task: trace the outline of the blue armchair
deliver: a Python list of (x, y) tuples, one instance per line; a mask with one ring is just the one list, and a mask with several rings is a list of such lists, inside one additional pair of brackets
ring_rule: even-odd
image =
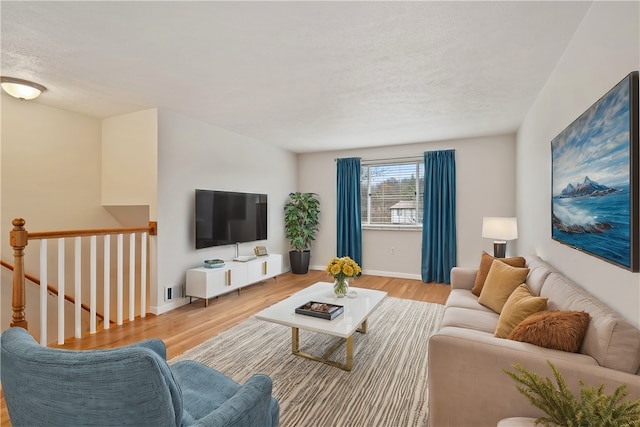
[(0, 375), (7, 408), (13, 426), (131, 425), (136, 426), (242, 426), (276, 427), (279, 420), (279, 404), (271, 397), (272, 381), (268, 376), (256, 374), (242, 386), (220, 373), (195, 361), (183, 361), (170, 366), (166, 363), (166, 347), (160, 339), (151, 339), (128, 346), (109, 350), (71, 351), (40, 346), (25, 329), (13, 327), (1, 333)]

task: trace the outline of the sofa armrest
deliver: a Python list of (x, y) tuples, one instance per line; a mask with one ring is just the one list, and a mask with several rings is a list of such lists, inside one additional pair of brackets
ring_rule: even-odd
[(529, 403), (526, 397), (517, 391), (515, 381), (505, 373), (504, 368), (513, 371), (513, 365), (519, 363), (525, 368), (542, 376), (553, 377), (552, 372), (547, 364), (547, 360), (554, 364), (574, 394), (579, 392), (579, 379), (587, 386), (604, 384), (605, 392), (611, 394), (620, 384), (627, 384), (628, 399), (640, 399), (640, 376), (598, 366), (594, 359), (585, 355), (561, 352), (539, 348), (531, 349), (531, 344), (519, 346), (508, 340), (491, 339), (481, 334), (473, 334), (458, 328), (447, 328), (449, 331), (441, 331), (430, 338), (428, 352), (429, 380), (429, 415), (431, 427), (472, 425), (477, 426), (494, 426), (502, 419), (513, 417), (530, 417), (537, 418), (545, 415), (541, 410)]
[(279, 404), (273, 404), (272, 393), (272, 380), (268, 376), (261, 374), (254, 374), (249, 380), (238, 389), (236, 393), (215, 410), (206, 416), (198, 420), (197, 426), (249, 426), (276, 427), (279, 420)]
[(474, 287), (475, 280), (477, 273), (477, 269), (473, 268), (457, 267), (453, 267), (451, 271), (451, 289), (463, 289), (470, 290)]

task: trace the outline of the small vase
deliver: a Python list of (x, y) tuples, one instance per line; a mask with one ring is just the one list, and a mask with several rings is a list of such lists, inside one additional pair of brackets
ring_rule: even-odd
[(336, 297), (340, 298), (345, 297), (346, 293), (347, 295), (349, 285), (348, 278), (337, 278), (335, 279), (334, 288), (334, 292), (336, 296)]

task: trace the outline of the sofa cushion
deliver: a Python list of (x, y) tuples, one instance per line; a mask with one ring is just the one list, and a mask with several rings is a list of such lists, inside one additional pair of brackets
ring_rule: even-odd
[(547, 299), (542, 297), (537, 297), (532, 295), (530, 290), (526, 284), (521, 284), (512, 293), (505, 304), (500, 315), (494, 335), (500, 338), (507, 338), (513, 329), (521, 322), (532, 314), (546, 309), (547, 305)]
[(497, 313), (501, 312), (503, 307), (511, 293), (521, 284), (525, 282), (526, 277), (529, 272), (529, 268), (521, 268), (513, 267), (495, 259), (490, 269), (478, 300), (479, 303), (491, 309)]
[(472, 330), (485, 332), (490, 334), (494, 333), (498, 319), (498, 315), (492, 311), (481, 311), (467, 308), (453, 307), (447, 307), (444, 313), (440, 328), (449, 327), (457, 327)]
[(556, 270), (536, 255), (529, 255), (525, 257), (526, 261), (526, 267), (530, 269), (530, 272), (526, 280), (526, 283), (529, 287), (533, 295), (539, 295), (544, 282), (549, 274), (552, 272), (557, 272)]
[[(575, 366), (584, 365), (598, 367), (597, 361), (590, 356), (579, 353), (572, 353), (546, 348), (523, 342), (512, 340), (496, 338), (492, 332), (487, 333), (480, 331), (450, 326), (441, 328), (431, 338), (438, 336), (454, 340), (466, 340), (466, 348), (472, 356), (468, 356), (473, 359), (473, 369), (478, 369), (479, 367), (492, 366), (491, 370), (499, 365), (498, 371), (502, 374), (505, 366), (507, 367), (516, 362), (527, 366), (529, 361), (548, 370), (547, 360), (569, 362)], [(484, 346), (482, 352), (486, 355), (488, 350), (490, 359), (480, 360), (481, 355), (474, 353), (478, 345)], [(517, 357), (507, 357), (507, 363), (502, 355), (507, 354), (515, 355), (514, 351), (518, 353)], [(460, 358), (467, 358), (466, 354)]]
[(494, 313), (492, 310), (478, 303), (478, 298), (474, 295), (468, 290), (460, 289), (451, 289), (450, 293), (446, 302), (446, 307), (459, 307)]
[(526, 262), (527, 267), (531, 269), (535, 269), (541, 267), (552, 272), (557, 272), (559, 271), (537, 255), (534, 254), (524, 255)]
[(492, 264), (494, 260), (498, 259), (502, 262), (515, 267), (525, 267), (526, 260), (522, 257), (502, 258), (495, 258), (486, 252), (483, 251), (473, 287), (470, 291), (476, 296), (480, 296), (483, 287)]
[(512, 340), (531, 343), (542, 347), (575, 353), (579, 350), (585, 335), (590, 319), (589, 313), (578, 311), (571, 311), (545, 310), (531, 315), (517, 325), (509, 335), (508, 338)]
[(580, 352), (592, 356), (602, 366), (635, 374), (640, 366), (640, 330), (634, 327), (611, 309), (564, 276), (558, 273), (552, 272), (545, 281), (541, 291), (541, 296), (548, 297), (548, 310), (561, 310), (584, 311), (591, 315), (591, 321), (588, 326)]

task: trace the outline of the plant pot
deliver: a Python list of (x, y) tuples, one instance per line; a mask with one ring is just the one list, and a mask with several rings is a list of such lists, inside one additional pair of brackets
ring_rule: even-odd
[(291, 270), (293, 274), (307, 274), (309, 268), (310, 254), (310, 250), (304, 250), (303, 252), (295, 251), (289, 251)]

